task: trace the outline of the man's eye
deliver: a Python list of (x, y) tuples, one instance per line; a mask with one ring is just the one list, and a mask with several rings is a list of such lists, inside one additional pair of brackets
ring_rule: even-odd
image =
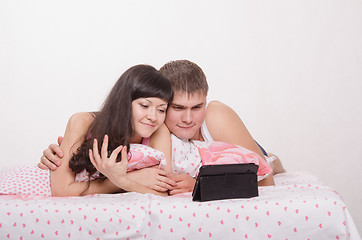
[(195, 110), (201, 109), (201, 106), (195, 106), (191, 109), (197, 109)]
[(173, 109), (177, 110), (181, 110), (183, 108), (176, 106), (174, 106)]

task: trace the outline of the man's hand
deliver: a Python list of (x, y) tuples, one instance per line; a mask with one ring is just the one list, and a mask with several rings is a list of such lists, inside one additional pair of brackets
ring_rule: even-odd
[(57, 169), (57, 167), (61, 165), (61, 159), (64, 155), (60, 147), (60, 145), (63, 141), (63, 137), (59, 135), (58, 140), (58, 145), (56, 144), (50, 144), (48, 148), (43, 151), (43, 155), (41, 156), (40, 161), (38, 164), (38, 167), (44, 170), (49, 170), (49, 169), (53, 171)]
[(172, 174), (168, 174), (167, 176), (176, 182), (176, 188), (175, 186), (173, 190), (170, 190), (170, 195), (178, 194), (180, 193), (189, 192), (193, 191), (193, 190), (196, 180), (187, 174), (185, 173), (176, 174), (174, 173), (170, 173)]
[(151, 189), (155, 190), (159, 192), (165, 192), (169, 190), (173, 190), (176, 185), (175, 181), (167, 177), (167, 173), (166, 171), (161, 169), (157, 166), (153, 167), (150, 167), (137, 170), (130, 172), (128, 172), (128, 177), (132, 180), (141, 184)]

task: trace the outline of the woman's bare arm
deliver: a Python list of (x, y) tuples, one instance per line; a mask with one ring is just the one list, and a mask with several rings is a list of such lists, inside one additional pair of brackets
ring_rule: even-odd
[(164, 123), (155, 133), (153, 133), (150, 139), (150, 147), (151, 147), (164, 153), (166, 161), (166, 166), (164, 170), (169, 173), (173, 172), (172, 171), (172, 156), (171, 135), (169, 130)]
[(89, 113), (77, 113), (72, 116), (68, 122), (62, 143), (61, 143), (60, 147), (64, 155), (62, 159), (62, 164), (58, 167), (56, 171), (51, 171), (50, 176), (52, 196), (78, 196), (86, 194), (109, 193), (120, 191), (120, 189), (109, 181), (102, 181), (96, 180), (89, 182), (75, 182), (75, 174), (69, 167), (69, 162), (73, 154), (81, 144), (84, 141), (85, 135), (90, 125), (94, 119), (93, 115)]
[(164, 153), (166, 160), (166, 169), (160, 169), (159, 166), (145, 168), (128, 173), (128, 176), (133, 180), (147, 187), (156, 191), (161, 195), (167, 195), (167, 191), (172, 189), (176, 186), (176, 182), (168, 177), (167, 176), (172, 170), (171, 157), (171, 138), (170, 133), (167, 127), (163, 124), (150, 138), (150, 147), (151, 147)]

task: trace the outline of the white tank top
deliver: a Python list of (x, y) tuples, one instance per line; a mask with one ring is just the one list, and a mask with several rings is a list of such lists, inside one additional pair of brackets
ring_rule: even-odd
[[(206, 141), (214, 141), (210, 133), (209, 132), (208, 127), (207, 129), (206, 121), (204, 120), (202, 125), (201, 128), (201, 134), (205, 142)], [(205, 110), (205, 112), (208, 105), (211, 102), (207, 100)]]

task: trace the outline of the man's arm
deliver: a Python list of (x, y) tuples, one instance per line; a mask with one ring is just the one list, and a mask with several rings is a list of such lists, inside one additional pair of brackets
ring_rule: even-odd
[(211, 101), (207, 107), (205, 115), (205, 120), (209, 131), (212, 137), (215, 141), (219, 141), (241, 146), (258, 154), (261, 158), (265, 159), (265, 157), (260, 149), (254, 140), (246, 127), (241, 119), (238, 115), (233, 109), (226, 105), (220, 102), (216, 101)]
[[(205, 120), (209, 131), (212, 137), (215, 141), (219, 141), (241, 146), (258, 154), (265, 162), (265, 157), (264, 155), (254, 140), (241, 119), (238, 115), (233, 109), (226, 105), (220, 102), (216, 101), (211, 101), (207, 107), (205, 115)], [(274, 185), (274, 180), (272, 174), (259, 182), (259, 186)]]
[(64, 155), (60, 146), (63, 140), (63, 136), (59, 136), (58, 139), (58, 144), (50, 144), (48, 148), (43, 151), (43, 155), (41, 156), (40, 161), (38, 164), (38, 167), (44, 170), (48, 170), (49, 169), (54, 171), (55, 170), (61, 165), (61, 159)]

